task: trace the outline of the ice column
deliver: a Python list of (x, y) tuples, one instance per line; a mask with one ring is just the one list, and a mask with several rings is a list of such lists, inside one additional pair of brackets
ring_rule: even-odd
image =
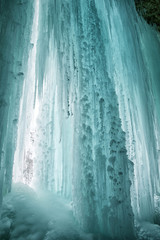
[(23, 86), (22, 95), (20, 102), (20, 108), (18, 120), (18, 124), (17, 143), (16, 149), (14, 157), (13, 180), (15, 182), (22, 182), (30, 185), (33, 177), (33, 173), (35, 153), (34, 142), (36, 131), (36, 122), (39, 109), (39, 104), (37, 94), (37, 87), (38, 83), (36, 77), (36, 54), (37, 50), (38, 32), (39, 7), (39, 0), (36, 0), (34, 7), (34, 14), (31, 37), (29, 45), (30, 45), (30, 49), (28, 58), (28, 62), (27, 71), (24, 78), (24, 82)]

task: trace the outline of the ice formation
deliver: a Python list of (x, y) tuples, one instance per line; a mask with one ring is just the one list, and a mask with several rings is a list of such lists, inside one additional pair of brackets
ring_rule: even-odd
[[(1, 70), (0, 106), (1, 120), (0, 129), (1, 133), (0, 144), (1, 155), (0, 176), (0, 196), (1, 206), (3, 196), (10, 191), (12, 182), (21, 182), (32, 187), (37, 191), (46, 190), (72, 201), (72, 207), (75, 220), (83, 231), (95, 234), (96, 239), (121, 239), (155, 239), (152, 233), (156, 227), (156, 240), (160, 236), (159, 227), (153, 223), (160, 224), (159, 210), (160, 206), (159, 162), (160, 142), (159, 136), (160, 130), (160, 112), (159, 108), (160, 98), (160, 70), (159, 66), (160, 46), (159, 34), (154, 28), (149, 26), (137, 15), (133, 0), (55, 0), (15, 1), (1, 1), (0, 10), (0, 52), (1, 56), (0, 61)], [(54, 236), (52, 230), (48, 235), (55, 239), (64, 239)], [(147, 233), (145, 228), (153, 229)], [(43, 238), (37, 236), (37, 240)]]

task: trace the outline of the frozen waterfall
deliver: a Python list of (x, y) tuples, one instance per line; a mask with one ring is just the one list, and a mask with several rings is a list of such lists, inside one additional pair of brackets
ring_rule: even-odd
[[(72, 240), (84, 239), (93, 240), (126, 240), (139, 239), (143, 240), (160, 239), (160, 181), (159, 177), (160, 169), (160, 61), (160, 34), (137, 15), (133, 0), (37, 0), (33, 1), (17, 0), (11, 1), (0, 0), (0, 7), (0, 112), (1, 116), (0, 131), (1, 135), (0, 142), (1, 159), (0, 164), (0, 206), (1, 210), (0, 239), (5, 240), (25, 239), (30, 240)], [(27, 227), (20, 227), (23, 220)]]

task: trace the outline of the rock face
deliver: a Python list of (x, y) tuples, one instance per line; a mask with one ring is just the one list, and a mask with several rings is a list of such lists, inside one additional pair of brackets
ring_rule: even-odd
[(152, 25), (156, 25), (158, 30), (160, 31), (160, 4), (159, 0), (135, 0), (136, 7), (139, 14), (142, 15), (147, 22)]

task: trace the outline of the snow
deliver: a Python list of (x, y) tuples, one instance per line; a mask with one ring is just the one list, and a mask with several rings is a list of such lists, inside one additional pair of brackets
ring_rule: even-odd
[(5, 240), (5, 239), (16, 240), (38, 240), (42, 239), (47, 240), (60, 240), (65, 239), (72, 240), (92, 240), (92, 237), (88, 234), (83, 233), (79, 228), (73, 216), (72, 209), (69, 203), (64, 199), (60, 199), (55, 195), (48, 192), (35, 193), (33, 189), (21, 183), (16, 183), (18, 184), (13, 185), (13, 189), (11, 193), (5, 198), (2, 210), (2, 218), (0, 224), (0, 239)]
[[(102, 240), (109, 239), (104, 236), (96, 235), (92, 233), (86, 233), (81, 230), (78, 224), (73, 216), (73, 203), (68, 201), (61, 197), (61, 198), (54, 194), (48, 191), (35, 192), (33, 189), (28, 186), (21, 183), (17, 183), (13, 185), (12, 193), (8, 194), (4, 199), (1, 215), (0, 228), (0, 239), (3, 240), (47, 240), (93, 240), (98, 239)], [(136, 222), (136, 232), (138, 240), (160, 240), (160, 226), (146, 222)]]

